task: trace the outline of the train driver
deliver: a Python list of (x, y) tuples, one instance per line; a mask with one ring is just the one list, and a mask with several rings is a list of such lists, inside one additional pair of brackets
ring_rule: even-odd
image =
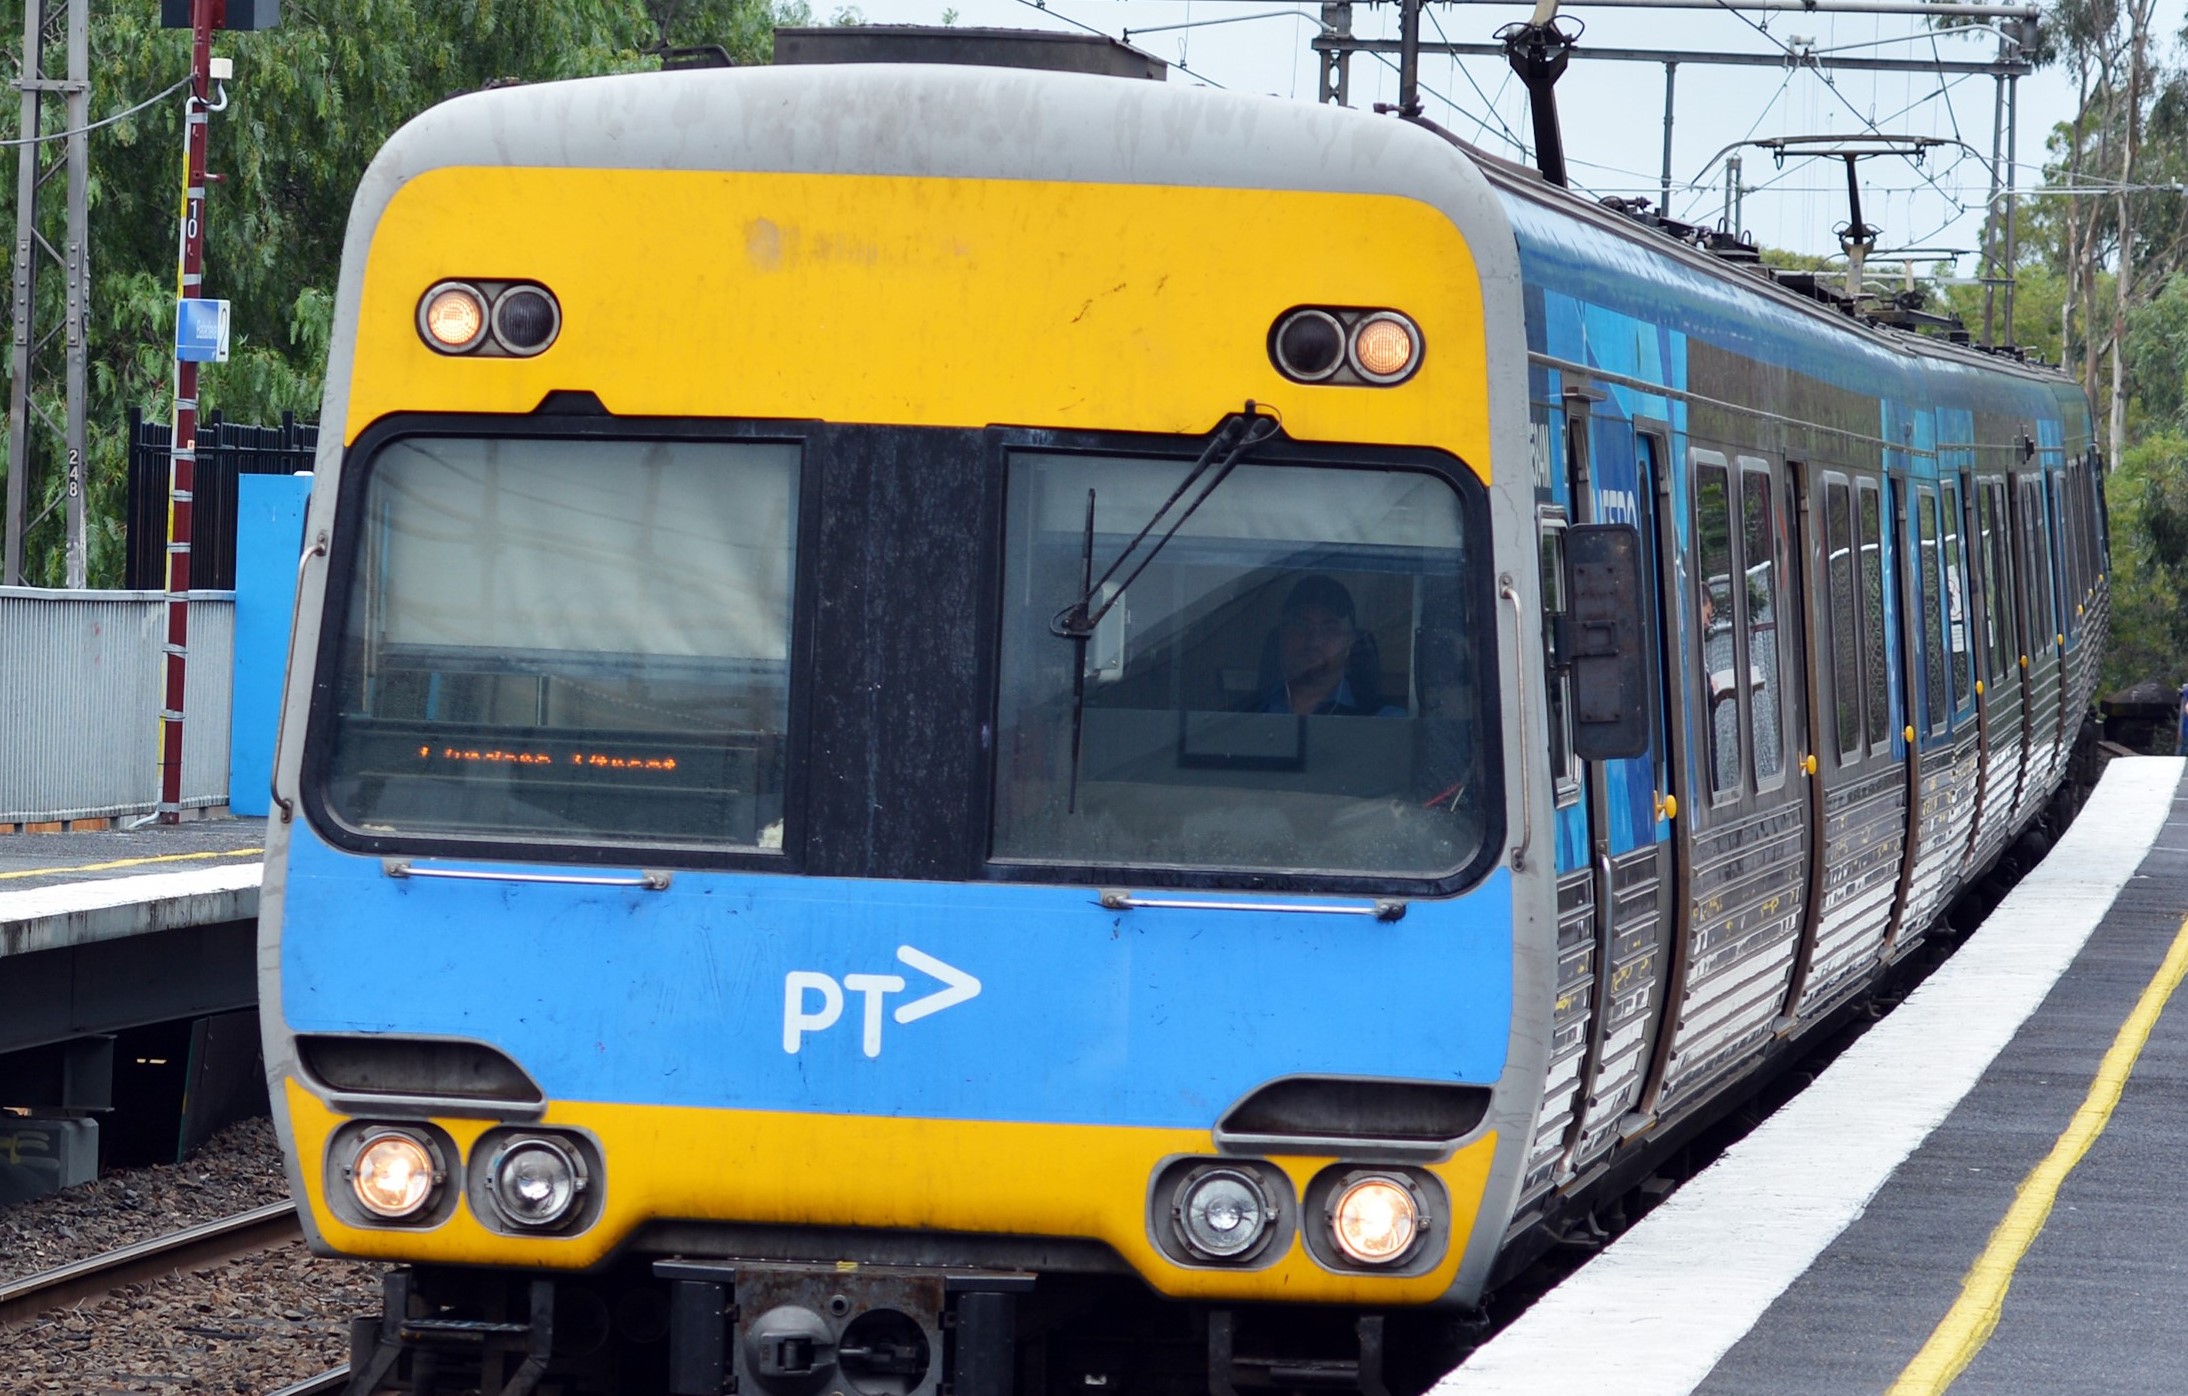
[(1279, 623), (1269, 649), (1273, 650), (1273, 680), (1266, 684), (1256, 710), (1300, 715), (1403, 716), (1404, 709), (1382, 703), (1379, 661), (1372, 634), (1358, 629), (1353, 597), (1343, 584), (1325, 574), (1305, 575), (1293, 585), (1282, 606)]

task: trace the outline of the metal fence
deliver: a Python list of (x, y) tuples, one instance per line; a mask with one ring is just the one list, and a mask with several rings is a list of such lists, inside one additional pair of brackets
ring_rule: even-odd
[[(0, 587), (0, 824), (85, 819), (152, 812), (159, 801), (157, 750), (165, 638), (164, 595), (153, 591), (63, 591)], [(183, 804), (195, 807), (224, 805), (227, 799), (233, 659), (233, 592), (192, 592), (183, 769)]]
[[(317, 423), (299, 423), (287, 412), (277, 427), (228, 422), (216, 410), (199, 421), (194, 495), (190, 586), (195, 590), (224, 590), (234, 588), (238, 494), (237, 477), (242, 474), (286, 474), (311, 471), (318, 438)], [(167, 520), (171, 423), (147, 420), (134, 408), (129, 419), (128, 541), (124, 585), (131, 589), (162, 589), (166, 584)]]

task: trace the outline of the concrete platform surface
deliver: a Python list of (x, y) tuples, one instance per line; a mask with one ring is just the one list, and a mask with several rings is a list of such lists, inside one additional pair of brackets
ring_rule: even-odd
[(25, 954), (166, 929), (255, 918), (265, 829), (263, 820), (201, 819), (175, 825), (95, 832), (19, 834), (0, 837), (0, 956)]
[(2188, 1143), (2188, 994), (2171, 995), (2188, 969), (2188, 796), (2179, 759), (2116, 760), (2072, 830), (1952, 959), (1800, 1095), (1438, 1384), (1438, 1396), (1616, 1391), (1622, 1396), (1845, 1396), (1849, 1393), (1997, 1393), (2003, 1396), (2188, 1391), (2188, 1350), (2175, 1331), (2188, 1299), (2188, 1214), (2175, 1183)]

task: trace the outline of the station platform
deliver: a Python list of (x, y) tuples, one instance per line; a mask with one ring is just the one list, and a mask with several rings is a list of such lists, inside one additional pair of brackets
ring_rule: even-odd
[(167, 826), (152, 824), (129, 830), (21, 834), (0, 838), (0, 956), (12, 956), (190, 925), (255, 918), (265, 826), (262, 819), (207, 818)]
[(108, 1109), (115, 1034), (148, 1025), (225, 1017), (240, 1025), (256, 1005), (255, 937), (265, 821), (214, 818), (125, 830), (11, 835), (0, 839), (0, 1103), (35, 1108)]
[(2178, 758), (2116, 759), (2087, 806), (2050, 855), (1939, 970), (1783, 1108), (1442, 1380), (1437, 1396), (1615, 1391), (1623, 1396), (1992, 1393), (2006, 1396), (2188, 1390), (2188, 1348), (2176, 1335), (2188, 1294), (2188, 1211), (2176, 1183), (2188, 1145), (2188, 1000), (2166, 1009), (2188, 966), (2188, 792)]

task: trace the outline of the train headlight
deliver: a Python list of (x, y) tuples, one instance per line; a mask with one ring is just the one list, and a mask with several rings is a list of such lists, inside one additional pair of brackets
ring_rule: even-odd
[(1420, 345), (1419, 331), (1404, 317), (1388, 311), (1365, 316), (1353, 329), (1350, 344), (1350, 356), (1353, 369), (1372, 384), (1385, 385), (1401, 381), (1412, 372), (1419, 357)]
[(560, 328), (559, 305), (550, 293), (538, 286), (516, 285), (501, 293), (495, 302), (492, 313), (492, 328), (496, 341), (511, 354), (525, 356), (539, 354), (553, 342)]
[(1233, 1260), (1252, 1254), (1266, 1236), (1277, 1214), (1259, 1183), (1247, 1173), (1231, 1169), (1211, 1169), (1191, 1174), (1177, 1192), (1174, 1213), (1180, 1237), (1196, 1255), (1213, 1260)]
[(387, 1131), (365, 1135), (350, 1165), (349, 1174), (352, 1191), (359, 1205), (373, 1215), (393, 1221), (414, 1216), (427, 1206), (444, 1174), (429, 1142), (405, 1132)]
[(1335, 373), (1344, 360), (1344, 329), (1334, 315), (1324, 310), (1309, 308), (1291, 312), (1278, 323), (1273, 340), (1273, 352), (1278, 366), (1286, 375), (1305, 382), (1318, 382)]
[(421, 301), (418, 316), (419, 331), (430, 347), (445, 353), (460, 354), (476, 348), (488, 331), (488, 315), (484, 295), (476, 288), (463, 282), (443, 282), (432, 287)]
[(1426, 1226), (1426, 1217), (1416, 1193), (1401, 1178), (1372, 1174), (1352, 1181), (1338, 1192), (1328, 1208), (1332, 1240), (1342, 1254), (1357, 1264), (1379, 1266), (1396, 1263), (1407, 1255)]
[(569, 1218), (589, 1183), (584, 1165), (576, 1151), (558, 1140), (537, 1136), (523, 1136), (508, 1141), (490, 1160), (485, 1180), (485, 1194), (504, 1220), (514, 1226), (531, 1229), (554, 1227)]

